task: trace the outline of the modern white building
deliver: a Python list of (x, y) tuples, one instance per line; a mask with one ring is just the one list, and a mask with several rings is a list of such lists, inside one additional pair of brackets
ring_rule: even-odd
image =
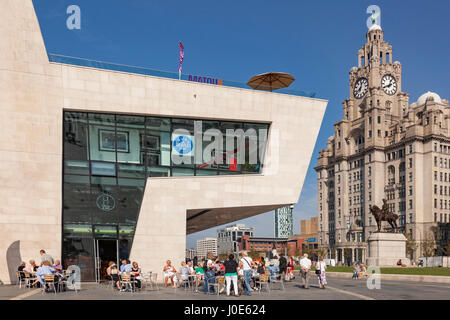
[(215, 238), (206, 238), (201, 240), (197, 240), (197, 253), (198, 259), (202, 259), (206, 258), (208, 253), (212, 253), (214, 257), (218, 255), (217, 246), (217, 239)]
[(274, 238), (287, 238), (293, 235), (293, 210), (294, 206), (293, 205), (287, 206), (279, 208), (274, 210)]
[(241, 237), (245, 235), (252, 237), (254, 236), (254, 228), (250, 227), (247, 227), (243, 224), (234, 224), (236, 225), (231, 225), (221, 229), (217, 230), (217, 239), (218, 253), (220, 254), (239, 253), (239, 242)]
[[(166, 260), (181, 261), (185, 259), (186, 235), (276, 209), (298, 201), (327, 102), (300, 94), (261, 91), (231, 86), (228, 82), (200, 83), (150, 70), (59, 56), (47, 53), (37, 18), (31, 0), (0, 0), (0, 202), (0, 273), (0, 283), (14, 282), (19, 262), (39, 258), (39, 250), (44, 249), (56, 259), (61, 259), (64, 266), (80, 265), (82, 281), (98, 280), (107, 262), (125, 258), (138, 262), (143, 271), (161, 270)], [(209, 149), (212, 137), (222, 136), (245, 141), (240, 151), (248, 155), (242, 163), (237, 163), (235, 155)], [(205, 149), (213, 160), (202, 159)], [(216, 159), (226, 159), (222, 164)]]

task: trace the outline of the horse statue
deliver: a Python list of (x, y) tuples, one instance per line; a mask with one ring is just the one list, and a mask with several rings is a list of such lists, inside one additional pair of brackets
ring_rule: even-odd
[(399, 216), (389, 211), (387, 206), (386, 199), (383, 199), (383, 205), (382, 209), (375, 205), (370, 207), (370, 210), (373, 216), (374, 216), (377, 223), (378, 228), (378, 232), (381, 232), (381, 227), (382, 221), (386, 221), (391, 225), (393, 232), (397, 232), (398, 227), (396, 221), (398, 220)]

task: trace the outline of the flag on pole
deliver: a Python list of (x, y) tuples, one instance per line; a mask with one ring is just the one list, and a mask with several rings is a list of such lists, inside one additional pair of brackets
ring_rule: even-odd
[(181, 79), (182, 63), (184, 59), (184, 48), (181, 42), (179, 42), (179, 79)]

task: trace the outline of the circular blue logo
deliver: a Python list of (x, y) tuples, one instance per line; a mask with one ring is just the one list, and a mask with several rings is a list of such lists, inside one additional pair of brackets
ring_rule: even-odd
[(181, 135), (177, 137), (176, 137), (173, 142), (173, 147), (176, 152), (181, 155), (185, 155), (190, 153), (193, 149), (194, 145), (192, 139), (187, 136)]

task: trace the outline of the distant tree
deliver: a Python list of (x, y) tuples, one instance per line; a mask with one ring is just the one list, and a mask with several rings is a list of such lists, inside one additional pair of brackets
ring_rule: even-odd
[(407, 238), (406, 245), (406, 256), (409, 257), (416, 251), (418, 246), (417, 242), (412, 239), (412, 235), (410, 234), (406, 234), (406, 240)]
[(253, 248), (248, 252), (248, 256), (252, 258), (252, 259), (256, 259), (260, 258), (260, 255), (258, 251), (257, 251)]
[(443, 251), (446, 256), (450, 256), (450, 244), (447, 244), (447, 245), (443, 247)]
[(324, 259), (327, 258), (328, 251), (324, 248), (322, 247), (318, 247), (320, 248), (316, 249), (316, 252), (318, 256), (324, 258)]
[(429, 257), (434, 256), (435, 252), (436, 244), (435, 237), (433, 232), (427, 232), (421, 244), (422, 253), (424, 257)]

